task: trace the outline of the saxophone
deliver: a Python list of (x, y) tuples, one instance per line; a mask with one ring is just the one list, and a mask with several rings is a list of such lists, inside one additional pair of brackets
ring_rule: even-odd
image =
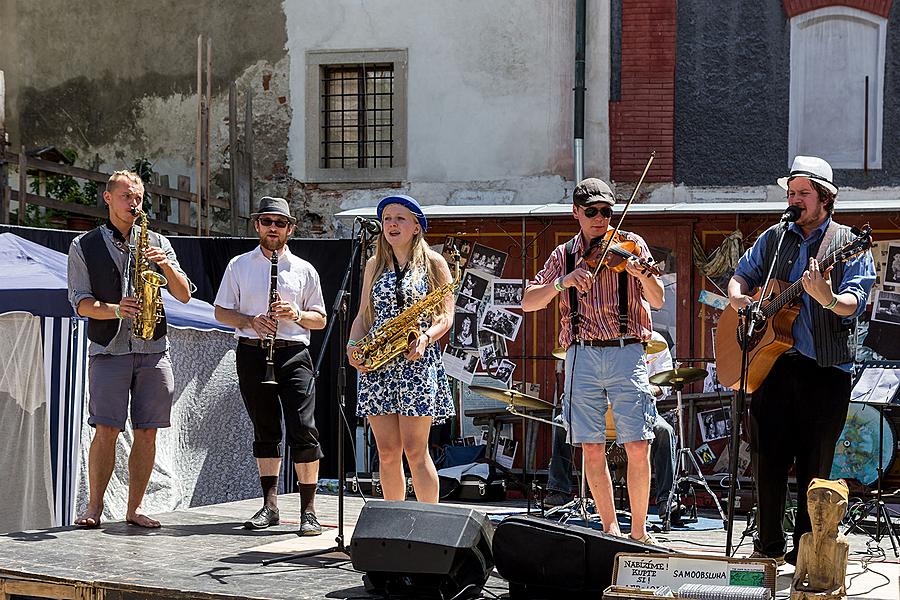
[(140, 312), (133, 320), (133, 336), (145, 340), (152, 340), (156, 324), (163, 318), (163, 305), (160, 288), (167, 285), (167, 280), (165, 276), (151, 269), (150, 261), (144, 256), (149, 245), (148, 219), (145, 212), (141, 211), (137, 206), (130, 211), (140, 218), (140, 232), (135, 245), (134, 290), (134, 295), (140, 306)]
[(352, 353), (354, 358), (370, 370), (378, 369), (397, 356), (405, 353), (410, 343), (420, 335), (419, 321), (425, 316), (435, 314), (447, 295), (452, 294), (458, 285), (461, 277), (460, 254), (454, 247), (453, 258), (455, 265), (455, 272), (453, 280), (433, 290), (414, 303), (400, 314), (383, 323), (378, 329), (369, 333), (358, 341)]

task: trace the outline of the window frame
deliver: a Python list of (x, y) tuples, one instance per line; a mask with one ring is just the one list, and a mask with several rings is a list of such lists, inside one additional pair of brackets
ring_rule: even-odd
[[(306, 81), (305, 124), (306, 180), (311, 183), (400, 182), (405, 180), (407, 175), (407, 88), (408, 54), (406, 49), (368, 49), (364, 50), (326, 50), (306, 51)], [(324, 68), (346, 65), (358, 67), (373, 64), (388, 64), (393, 64), (393, 167), (362, 168), (356, 167), (323, 167), (323, 143), (324, 113), (322, 105), (322, 77)]]
[(845, 170), (882, 169), (883, 156), (883, 122), (887, 19), (873, 13), (841, 5), (824, 7), (797, 15), (790, 19), (791, 44), (790, 57), (789, 121), (788, 136), (788, 167), (794, 156), (802, 153), (800, 149), (800, 139), (804, 108), (798, 100), (803, 94), (805, 47), (801, 53), (798, 37), (801, 30), (814, 25), (814, 22), (837, 17), (864, 22), (876, 28), (878, 37), (877, 43), (876, 70), (877, 80), (869, 91), (869, 101), (874, 104), (874, 111), (870, 111), (869, 117), (874, 126), (869, 128), (869, 140), (874, 146), (874, 152), (869, 151), (868, 162), (864, 167), (862, 157), (856, 165), (826, 157), (828, 152), (819, 151), (819, 155), (829, 160), (833, 168)]

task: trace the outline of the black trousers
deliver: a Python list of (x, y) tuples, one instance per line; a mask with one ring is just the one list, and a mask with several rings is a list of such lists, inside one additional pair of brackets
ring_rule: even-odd
[(236, 350), (236, 365), (239, 385), (243, 400), (254, 429), (253, 455), (257, 458), (280, 458), (282, 454), (282, 439), (286, 430), (288, 445), (291, 449), (291, 460), (296, 463), (307, 463), (316, 461), (324, 456), (319, 445), (319, 433), (315, 424), (315, 388), (313, 384), (310, 395), (306, 395), (306, 388), (313, 375), (312, 359), (306, 347), (302, 345), (275, 348), (273, 359), (276, 385), (263, 385), (266, 368), (266, 349), (239, 343)]
[(793, 534), (794, 548), (799, 548), (799, 540), (803, 533), (811, 531), (806, 494), (807, 487), (813, 478), (829, 478), (836, 445), (847, 416), (851, 386), (851, 374), (834, 367), (821, 367), (813, 360), (792, 351), (780, 357), (760, 388), (753, 394), (750, 407), (751, 458), (758, 492), (757, 534), (754, 540), (755, 550), (769, 556), (784, 555), (786, 548), (783, 526), (789, 468), (794, 464), (798, 491), (797, 510)]

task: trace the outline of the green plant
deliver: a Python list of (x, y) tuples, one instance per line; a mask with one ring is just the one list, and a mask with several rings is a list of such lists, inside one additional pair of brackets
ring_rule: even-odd
[[(98, 186), (93, 182), (85, 182), (83, 189), (73, 177), (68, 175), (48, 173), (43, 180), (46, 196), (60, 201), (88, 206), (94, 206)], [(40, 195), (42, 181), (38, 179), (33, 179), (30, 184), (31, 193)], [(63, 149), (62, 152), (74, 163), (77, 158), (77, 153), (71, 149)]]

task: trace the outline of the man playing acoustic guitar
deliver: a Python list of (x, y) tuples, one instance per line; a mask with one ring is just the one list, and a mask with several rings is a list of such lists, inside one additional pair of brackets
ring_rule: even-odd
[[(751, 457), (758, 490), (758, 530), (754, 540), (754, 556), (773, 558), (795, 564), (800, 537), (811, 530), (805, 491), (813, 478), (829, 478), (836, 444), (845, 422), (849, 404), (853, 356), (849, 339), (855, 329), (855, 318), (862, 312), (875, 279), (874, 262), (869, 250), (820, 270), (820, 264), (830, 254), (852, 242), (854, 235), (849, 227), (835, 223), (831, 218), (838, 189), (832, 182), (832, 167), (821, 158), (796, 156), (789, 175), (778, 179), (777, 184), (787, 190), (787, 204), (800, 210), (796, 223), (774, 225), (762, 234), (742, 258), (728, 286), (729, 303), (736, 311), (751, 305), (753, 299), (747, 294), (762, 285), (768, 272), (781, 226), (788, 226), (771, 277), (790, 283), (800, 281), (803, 289), (794, 305), (800, 308), (791, 328), (794, 345), (779, 357), (758, 389), (754, 390), (750, 410)], [(782, 526), (789, 467), (795, 463), (798, 494), (793, 549), (785, 556), (786, 543)]]

